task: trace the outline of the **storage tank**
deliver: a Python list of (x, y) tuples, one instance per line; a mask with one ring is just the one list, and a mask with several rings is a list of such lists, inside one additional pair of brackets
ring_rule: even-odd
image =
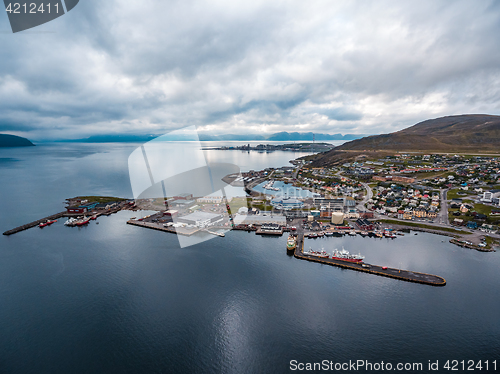
[(311, 222), (314, 220), (314, 216), (310, 215), (308, 215), (308, 221)]
[(344, 214), (341, 212), (332, 212), (331, 223), (337, 225), (341, 225), (343, 222), (344, 218)]

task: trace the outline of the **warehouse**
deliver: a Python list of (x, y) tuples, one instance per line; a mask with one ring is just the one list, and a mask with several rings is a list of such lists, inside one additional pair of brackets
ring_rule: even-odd
[(202, 228), (213, 225), (219, 223), (223, 221), (223, 216), (219, 214), (210, 213), (206, 212), (198, 211), (191, 214), (182, 217), (178, 217), (176, 221)]

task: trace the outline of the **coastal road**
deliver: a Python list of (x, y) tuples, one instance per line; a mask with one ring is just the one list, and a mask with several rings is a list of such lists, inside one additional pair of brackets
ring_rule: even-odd
[(366, 204), (368, 200), (372, 199), (373, 195), (373, 193), (371, 187), (366, 183), (361, 183), (366, 190), (367, 192), (364, 198), (356, 207), (358, 210), (358, 211), (362, 212), (366, 211), (366, 209), (365, 204)]

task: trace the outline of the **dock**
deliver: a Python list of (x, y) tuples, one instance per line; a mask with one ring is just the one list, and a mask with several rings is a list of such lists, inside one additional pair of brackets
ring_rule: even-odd
[(203, 229), (205, 230), (201, 230), (208, 233), (214, 235), (222, 237), (225, 237), (225, 234), (220, 232), (211, 231), (207, 229)]
[(383, 267), (379, 265), (375, 265), (364, 263), (363, 264), (369, 267), (364, 267), (359, 263), (351, 263), (344, 261), (327, 258), (319, 258), (315, 256), (303, 254), (304, 240), (303, 234), (299, 234), (297, 241), (297, 246), (294, 252), (294, 257), (303, 260), (320, 263), (372, 274), (401, 280), (411, 282), (425, 284), (433, 286), (446, 286), (446, 280), (440, 276), (388, 267)]
[(261, 235), (273, 235), (282, 236), (284, 231), (282, 226), (280, 229), (281, 230), (263, 230), (260, 228), (257, 229), (256, 234)]
[(41, 219), (32, 222), (15, 228), (4, 232), (3, 235), (9, 236), (37, 226), (41, 223), (51, 220), (56, 220), (65, 217), (80, 217), (83, 215), (87, 215), (88, 217), (95, 216), (96, 218), (103, 215), (109, 216), (127, 208), (127, 207), (122, 204), (118, 206), (107, 210), (101, 211), (95, 213), (91, 212), (81, 213), (69, 213), (65, 211), (57, 213)]
[(160, 231), (178, 234), (186, 236), (190, 236), (200, 231), (199, 229), (191, 229), (180, 227), (175, 228), (171, 226), (166, 227), (158, 224), (134, 220), (132, 219), (127, 221), (127, 224), (142, 227)]

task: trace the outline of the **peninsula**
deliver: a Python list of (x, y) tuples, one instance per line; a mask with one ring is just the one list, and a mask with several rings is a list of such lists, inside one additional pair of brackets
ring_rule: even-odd
[(0, 147), (17, 147), (34, 146), (34, 144), (30, 141), (28, 139), (13, 135), (5, 134), (0, 134)]

